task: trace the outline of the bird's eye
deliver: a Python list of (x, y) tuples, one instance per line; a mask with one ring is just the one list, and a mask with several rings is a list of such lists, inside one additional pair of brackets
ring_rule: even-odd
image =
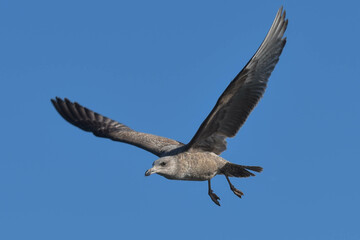
[(160, 165), (161, 166), (165, 166), (167, 164), (165, 162), (161, 162)]

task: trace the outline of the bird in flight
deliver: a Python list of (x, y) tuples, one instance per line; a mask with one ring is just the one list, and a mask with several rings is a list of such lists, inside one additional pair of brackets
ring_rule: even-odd
[(268, 80), (278, 61), (286, 42), (283, 36), (289, 21), (285, 18), (286, 14), (282, 7), (278, 11), (271, 27), (259, 48), (247, 64), (237, 75), (222, 94), (216, 104), (189, 143), (185, 144), (172, 139), (136, 131), (123, 124), (92, 111), (75, 102), (57, 97), (51, 101), (58, 113), (68, 122), (84, 131), (91, 132), (96, 136), (134, 145), (152, 153), (159, 157), (145, 173), (145, 177), (155, 173), (168, 179), (179, 180), (208, 181), (208, 194), (214, 203), (220, 206), (219, 198), (213, 191), (211, 187), (211, 179), (217, 175), (224, 175), (231, 189), (235, 195), (241, 198), (243, 193), (231, 183), (229, 177), (244, 177), (255, 176), (253, 172), (261, 172), (262, 168), (258, 166), (248, 166), (232, 163), (219, 156), (226, 148), (226, 138), (234, 137), (264, 93), (267, 85)]

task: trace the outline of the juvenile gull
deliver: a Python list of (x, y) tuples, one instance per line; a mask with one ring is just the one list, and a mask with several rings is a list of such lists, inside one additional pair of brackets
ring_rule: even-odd
[(76, 102), (72, 102), (67, 99), (63, 100), (57, 97), (51, 100), (55, 108), (65, 120), (85, 131), (91, 132), (96, 136), (134, 145), (155, 154), (159, 157), (145, 174), (147, 176), (156, 173), (168, 179), (199, 181), (208, 181), (208, 193), (214, 203), (220, 206), (219, 197), (211, 190), (211, 179), (217, 175), (224, 175), (231, 189), (240, 199), (243, 193), (234, 187), (228, 177), (247, 177), (255, 175), (250, 171), (261, 172), (263, 168), (256, 166), (245, 166), (232, 163), (219, 156), (226, 148), (226, 138), (234, 137), (264, 93), (269, 78), (278, 61), (287, 39), (283, 37), (288, 21), (285, 17), (285, 12), (281, 7), (278, 11), (271, 28), (257, 51), (247, 64), (229, 85), (220, 97), (212, 110), (189, 143), (185, 144), (174, 140), (150, 134), (138, 132), (118, 122), (87, 109)]

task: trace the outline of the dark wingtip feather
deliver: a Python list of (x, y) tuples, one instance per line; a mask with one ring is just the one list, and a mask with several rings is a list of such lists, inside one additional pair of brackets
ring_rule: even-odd
[(66, 98), (62, 99), (58, 97), (54, 98), (56, 99), (51, 99), (51, 101), (58, 113), (67, 121), (71, 124), (85, 131), (94, 133), (94, 135), (101, 137), (106, 137), (110, 138), (113, 136), (107, 135), (113, 131), (126, 130), (130, 130), (128, 127), (113, 120), (109, 119), (82, 106), (76, 102), (72, 102)]
[(55, 109), (59, 112), (58, 107), (58, 105), (56, 101), (57, 100), (51, 99), (51, 102)]

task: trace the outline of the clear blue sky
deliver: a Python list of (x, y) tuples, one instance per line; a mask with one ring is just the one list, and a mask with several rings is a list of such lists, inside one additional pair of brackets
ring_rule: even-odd
[[(359, 139), (360, 133), (359, 80), (360, 4), (355, 1), (185, 1), (47, 1), (3, 0), (0, 4), (0, 104), (1, 108), (0, 203), (0, 239), (70, 240), (75, 239), (266, 239), (319, 240), (360, 239), (359, 223), (360, 209), (360, 152)], [(67, 97), (135, 129), (188, 142), (231, 80), (243, 67), (262, 42), (281, 4), (286, 8), (289, 24), (286, 34), (288, 41), (263, 98), (236, 137), (229, 140), (228, 149), (222, 156), (234, 163), (263, 166), (265, 171), (253, 178), (232, 180), (234, 184), (246, 194), (241, 200), (230, 191), (224, 176), (213, 179), (213, 191), (221, 197), (221, 207), (216, 206), (207, 195), (207, 183), (171, 181), (159, 176), (143, 177), (145, 172), (157, 157), (136, 147), (95, 137), (68, 124), (56, 112), (50, 103), (52, 96)]]

